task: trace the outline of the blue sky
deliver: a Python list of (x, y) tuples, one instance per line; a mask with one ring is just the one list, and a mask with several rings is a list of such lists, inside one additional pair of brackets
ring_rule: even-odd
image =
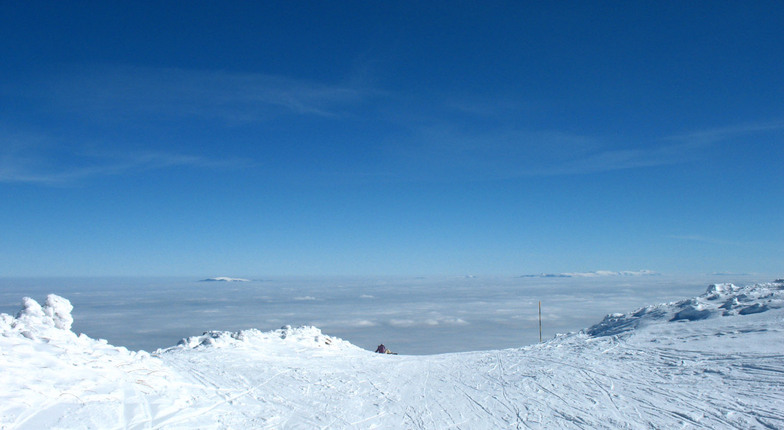
[(429, 2), (111, 2), (30, 2), (4, 3), (0, 23), (0, 276), (65, 275), (463, 275), (646, 269), (664, 273), (781, 273), (784, 235), (784, 5), (778, 2)]

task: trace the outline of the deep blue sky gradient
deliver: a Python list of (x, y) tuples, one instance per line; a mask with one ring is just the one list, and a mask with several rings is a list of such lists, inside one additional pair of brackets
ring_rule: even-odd
[(781, 273), (784, 223), (784, 4), (771, 2), (415, 2), (41, 2), (3, 2), (0, 17), (0, 276), (80, 275), (361, 275), (500, 274), (646, 269), (666, 273)]

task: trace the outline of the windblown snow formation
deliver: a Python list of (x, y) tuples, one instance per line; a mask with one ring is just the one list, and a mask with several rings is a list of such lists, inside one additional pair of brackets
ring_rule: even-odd
[(667, 304), (661, 304), (644, 307), (628, 314), (614, 314), (606, 316), (602, 322), (587, 329), (586, 333), (592, 336), (605, 336), (619, 334), (633, 330), (641, 326), (653, 323), (667, 321), (693, 321), (723, 316), (745, 315), (764, 312), (773, 309), (781, 309), (784, 305), (783, 283), (770, 283), (739, 287), (732, 284), (715, 284), (710, 286), (704, 295), (690, 299)]
[(688, 300), (645, 307), (626, 314), (614, 314), (582, 332), (557, 336), (546, 343), (513, 349), (420, 356), (374, 354), (311, 327), (286, 327), (273, 331), (208, 332), (181, 340), (179, 345), (150, 354), (132, 351), (71, 332), (71, 303), (51, 294), (43, 305), (24, 297), (23, 307), (16, 317), (0, 313), (0, 429), (79, 428), (640, 428), (784, 428), (784, 282), (739, 287), (731, 284), (713, 284), (704, 295)]
[(295, 347), (306, 347), (344, 349), (360, 349), (341, 339), (325, 336), (318, 328), (305, 326), (296, 328), (287, 325), (278, 330), (267, 332), (262, 332), (256, 329), (245, 330), (237, 332), (217, 331), (209, 331), (200, 336), (194, 336), (181, 340), (176, 347), (166, 350), (181, 349), (196, 349), (202, 347), (216, 347), (220, 348), (231, 347), (251, 347), (260, 348), (266, 345), (278, 343)]

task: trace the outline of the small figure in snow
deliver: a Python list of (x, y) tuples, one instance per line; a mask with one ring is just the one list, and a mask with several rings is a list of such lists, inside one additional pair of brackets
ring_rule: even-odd
[(375, 352), (377, 353), (386, 354), (394, 354), (393, 352), (388, 349), (382, 344), (380, 344), (377, 348)]

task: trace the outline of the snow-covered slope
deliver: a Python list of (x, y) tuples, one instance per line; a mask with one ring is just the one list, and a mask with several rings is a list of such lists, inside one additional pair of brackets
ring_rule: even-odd
[(583, 332), (559, 336), (542, 344), (516, 349), (423, 356), (373, 354), (311, 327), (285, 328), (275, 331), (210, 332), (183, 340), (179, 345), (152, 354), (132, 352), (70, 332), (70, 303), (56, 296), (49, 296), (43, 307), (29, 298), (16, 318), (3, 314), (0, 319), (0, 428), (589, 428), (784, 428), (784, 283), (773, 283), (742, 287), (726, 284), (711, 285), (707, 293), (694, 299), (646, 307), (627, 314), (615, 314)]

